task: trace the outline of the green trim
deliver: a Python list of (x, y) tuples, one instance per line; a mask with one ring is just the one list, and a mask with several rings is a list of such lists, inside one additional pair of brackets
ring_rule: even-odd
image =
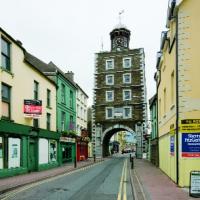
[(19, 168), (14, 168), (4, 169), (0, 169), (0, 178), (3, 178), (11, 176), (20, 175), (28, 172), (28, 169), (23, 167), (17, 167)]
[(51, 162), (53, 163), (41, 164), (38, 166), (38, 171), (41, 171), (51, 169), (59, 166), (58, 162)]

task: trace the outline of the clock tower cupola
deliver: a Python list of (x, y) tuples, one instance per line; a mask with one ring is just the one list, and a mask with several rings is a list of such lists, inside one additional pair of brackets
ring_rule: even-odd
[(126, 49), (129, 49), (130, 33), (131, 35), (130, 31), (122, 24), (120, 23), (110, 32), (111, 46), (111, 51), (118, 51)]

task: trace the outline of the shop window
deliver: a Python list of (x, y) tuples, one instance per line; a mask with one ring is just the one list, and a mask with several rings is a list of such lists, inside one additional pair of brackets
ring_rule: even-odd
[(3, 169), (4, 162), (3, 161), (3, 139), (4, 138), (0, 137), (0, 169)]
[(57, 142), (54, 140), (50, 140), (49, 143), (49, 161), (51, 162), (55, 162), (57, 159)]
[(48, 157), (49, 159), (48, 153), (49, 155), (48, 150), (49, 152), (48, 145), (49, 147), (48, 143), (48, 140), (46, 139), (41, 138), (40, 140), (39, 138), (39, 164), (43, 164), (48, 163)]
[(20, 139), (18, 138), (9, 138), (8, 141), (8, 168), (11, 168), (20, 167), (20, 156), (21, 158), (20, 153), (21, 155), (20, 148), (21, 150), (20, 145)]

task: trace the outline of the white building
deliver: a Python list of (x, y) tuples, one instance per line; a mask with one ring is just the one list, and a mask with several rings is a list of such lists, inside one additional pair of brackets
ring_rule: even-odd
[(78, 135), (80, 136), (81, 134), (81, 130), (83, 129), (87, 129), (87, 121), (88, 123), (87, 116), (87, 105), (88, 97), (87, 95), (77, 83), (77, 88), (76, 103), (77, 116), (76, 121), (76, 130)]

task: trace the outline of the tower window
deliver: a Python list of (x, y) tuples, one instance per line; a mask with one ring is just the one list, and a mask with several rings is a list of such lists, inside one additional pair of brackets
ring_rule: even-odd
[(123, 90), (123, 100), (131, 100), (131, 90)]
[(130, 68), (131, 66), (131, 58), (127, 57), (129, 58), (123, 58), (123, 68)]
[(123, 83), (131, 83), (131, 73), (126, 73), (128, 74), (123, 74)]
[(114, 99), (114, 91), (106, 91), (106, 101), (113, 101)]
[(113, 85), (114, 83), (114, 75), (106, 75), (106, 85)]
[(113, 117), (113, 107), (107, 107), (106, 110), (106, 119), (112, 119)]
[(108, 59), (110, 60), (106, 60), (106, 70), (113, 69), (114, 69), (114, 59)]
[(130, 106), (126, 106), (128, 107), (124, 107), (123, 112), (124, 110), (123, 114), (124, 118), (131, 118), (132, 112), (132, 110)]

